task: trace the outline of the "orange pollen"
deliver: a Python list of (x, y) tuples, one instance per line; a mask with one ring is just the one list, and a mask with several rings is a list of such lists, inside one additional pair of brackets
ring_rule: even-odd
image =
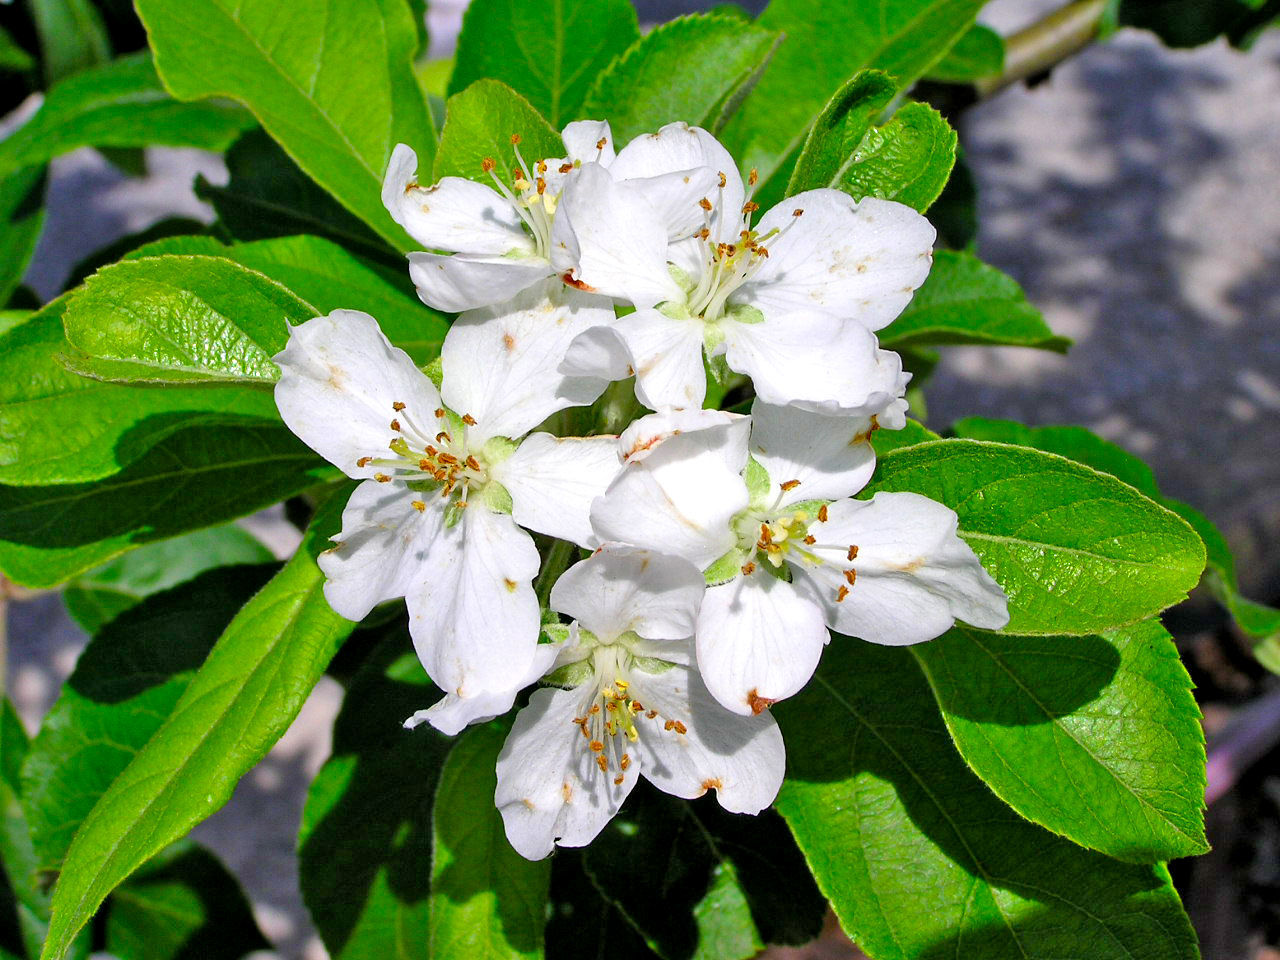
[(567, 174), (573, 170), (573, 163), (565, 163), (558, 168), (558, 172), (562, 174)]
[(602, 772), (607, 771), (608, 767), (608, 763), (605, 757), (599, 754), (596, 758), (596, 762)]
[(681, 721), (677, 720), (674, 723), (674, 728), (677, 733), (684, 736), (687, 732), (687, 727)]
[(846, 585), (841, 585), (838, 590), (836, 596), (836, 602), (841, 602), (849, 595), (849, 589)]
[(473, 455), (469, 455), (465, 462), (468, 467), (473, 470), (479, 471), (481, 467), (479, 463)]
[(742, 212), (747, 214), (757, 211), (759, 208), (759, 204), (752, 201), (749, 201), (743, 205)]
[(664, 730), (669, 731), (675, 728), (675, 720), (667, 720), (664, 724)]
[(759, 180), (758, 170), (756, 168), (752, 168), (749, 173), (748, 182), (749, 186), (754, 186)]
[(779, 488), (783, 491), (789, 491), (799, 486), (801, 482), (799, 479), (792, 479), (781, 484)]
[(542, 159), (537, 162), (536, 166), (538, 173), (543, 174), (547, 171), (548, 166), (545, 159)]
[(802, 208), (798, 208), (793, 210), (792, 217), (797, 217), (802, 216), (804, 212)]
[(436, 435), (435, 439), (437, 443), (451, 442), (451, 438), (448, 433), (443, 431)]
[(432, 462), (428, 459), (424, 458), (419, 460), (419, 468), (424, 471), (430, 472), (432, 468)]
[(625, 778), (622, 774), (614, 778), (613, 783), (615, 786), (619, 786), (624, 782)]
[(803, 538), (803, 542), (807, 545), (812, 545), (816, 542), (816, 538), (811, 535), (807, 535)]
[(467, 508), (469, 502), (460, 500), (456, 502), (456, 507), (461, 510)]
[(382, 483), (390, 482), (391, 477), (383, 473), (377, 473), (374, 478), (377, 482)]
[(850, 586), (855, 585), (857, 574), (856, 569), (851, 568), (844, 570), (844, 576)]
[(858, 556), (858, 545), (850, 545), (847, 554), (847, 560), (852, 561)]
[(741, 571), (743, 574), (748, 576), (752, 574), (756, 568), (754, 562), (749, 561), (741, 567)]
[(438, 419), (443, 419), (445, 415), (445, 412), (443, 408), (437, 408), (434, 412), (434, 416)]
[(439, 452), (437, 448), (432, 445), (427, 445), (425, 449), (425, 453), (430, 457), (435, 457)]
[(486, 157), (482, 159), (481, 167), (483, 172), (488, 173), (494, 170), (496, 166), (496, 163), (494, 159), (490, 157)]
[(357, 462), (357, 467), (362, 468), (368, 465), (372, 461), (372, 457), (367, 456), (360, 458)]
[(393, 431), (400, 432), (401, 430), (401, 425), (398, 419), (393, 419), (390, 423), (390, 427)]
[(547, 185), (545, 179), (539, 176), (536, 180), (536, 189), (538, 194), (542, 195), (545, 193)]
[(442, 452), (438, 456), (438, 460), (442, 463), (452, 465), (458, 463), (458, 459), (451, 454)]
[(397, 401), (392, 404), (394, 411), (399, 412), (403, 411), (406, 407), (406, 404)]
[(411, 506), (417, 511), (421, 513), (425, 511), (426, 506), (425, 502), (419, 500), (415, 500), (411, 502)]
[(658, 715), (658, 711), (654, 710), (650, 710), (645, 714), (647, 719), (655, 719)]
[(473, 426), (477, 424), (477, 422), (473, 416), (468, 413), (463, 415), (461, 419), (463, 423), (469, 426)]
[(522, 142), (522, 138), (520, 134), (516, 133), (513, 133), (510, 138), (510, 143), (513, 145), (517, 145)]
[(762, 246), (758, 246), (755, 248), (757, 253), (767, 259), (769, 255), (768, 249)]
[(824, 523), (828, 521), (828, 506), (824, 504), (818, 509), (818, 520)]
[(703, 210), (708, 212), (712, 210), (712, 205), (709, 199), (705, 197), (699, 200), (698, 204)]
[(727, 178), (725, 172), (719, 172), (718, 175), (719, 187), (724, 189), (727, 185)]
[(630, 758), (628, 754), (624, 753), (619, 760), (620, 769), (624, 771), (628, 769), (630, 765)]
[(607, 138), (602, 137), (596, 142), (596, 146), (597, 150), (603, 150), (607, 143)]
[(708, 239), (710, 235), (710, 230), (704, 226), (698, 235), (700, 239), (704, 240)]
[(591, 750), (598, 753), (603, 751), (604, 745), (600, 740), (592, 740), (589, 745)]
[(772, 532), (767, 524), (761, 523), (761, 533), (759, 542), (763, 545), (766, 545), (772, 543)]

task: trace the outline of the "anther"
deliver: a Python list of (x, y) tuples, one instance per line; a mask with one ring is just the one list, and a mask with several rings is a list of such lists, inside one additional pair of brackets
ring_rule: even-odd
[(699, 200), (698, 204), (703, 210), (708, 212), (712, 210), (712, 205), (709, 199), (705, 197)]
[(816, 542), (816, 538), (811, 535), (807, 535), (803, 538), (803, 542), (807, 545), (812, 545)]
[(390, 482), (391, 477), (383, 473), (376, 473), (374, 477), (375, 481), (382, 483)]
[(658, 711), (654, 710), (649, 710), (646, 714), (646, 719), (655, 719), (658, 715)]
[(836, 602), (842, 602), (848, 595), (850, 591), (848, 587), (844, 585), (841, 585), (838, 590), (836, 596)]
[(603, 150), (607, 143), (607, 138), (602, 137), (596, 142), (596, 146), (597, 150)]
[(486, 157), (482, 159), (481, 167), (483, 172), (488, 173), (492, 172), (496, 168), (496, 163), (494, 159), (490, 157)]
[(687, 733), (687, 726), (678, 720), (674, 721), (674, 728), (677, 734), (684, 735)]
[(434, 416), (438, 419), (443, 419), (445, 415), (445, 412), (443, 408), (436, 408), (434, 412)]
[(397, 401), (392, 403), (393, 411), (399, 412), (403, 411), (407, 405), (402, 402)]
[(544, 174), (547, 170), (547, 164), (545, 159), (542, 159), (537, 162), (536, 167), (538, 174)]
[(521, 143), (522, 139), (521, 135), (517, 133), (513, 133), (510, 138), (510, 142), (513, 146)]
[(675, 728), (675, 720), (667, 720), (664, 724), (664, 730), (669, 731)]
[(825, 523), (828, 521), (828, 506), (824, 504), (819, 508), (817, 516), (820, 522)]
[(436, 435), (435, 440), (438, 443), (451, 443), (452, 441), (450, 435), (446, 432), (442, 431)]
[(400, 423), (398, 419), (393, 419), (390, 423), (390, 427), (393, 431), (400, 432), (402, 428)]
[(623, 753), (619, 761), (619, 766), (622, 771), (626, 771), (630, 765), (630, 759), (629, 754)]
[(366, 456), (357, 460), (357, 467), (362, 468), (366, 467), (373, 459), (372, 457)]
[(718, 172), (719, 187), (723, 189), (727, 186), (727, 178), (725, 172)]
[(474, 455), (467, 455), (466, 464), (470, 469), (477, 471), (481, 470), (481, 465), (476, 459)]
[(844, 576), (850, 586), (854, 585), (856, 581), (857, 573), (856, 569), (850, 568), (844, 571)]
[(426, 505), (424, 501), (418, 500), (413, 500), (410, 505), (417, 511), (421, 513), (425, 511)]
[(619, 786), (624, 782), (625, 778), (622, 774), (614, 778), (613, 783), (615, 786)]
[(780, 489), (783, 491), (789, 491), (799, 486), (801, 482), (799, 479), (793, 479), (780, 484)]
[(461, 419), (463, 423), (469, 426), (475, 426), (477, 423), (476, 419), (468, 413), (463, 415)]
[(749, 576), (755, 571), (756, 567), (754, 562), (749, 561), (740, 568), (743, 575)]
[(604, 745), (600, 740), (592, 740), (589, 745), (589, 748), (594, 752), (598, 753), (603, 751)]
[(754, 186), (758, 183), (759, 177), (758, 170), (754, 167), (749, 171), (748, 182), (748, 186)]
[(567, 162), (558, 167), (558, 172), (562, 174), (567, 174), (573, 170), (573, 163)]
[(458, 463), (458, 459), (451, 454), (443, 452), (438, 454), (438, 460), (442, 463), (452, 465)]
[(456, 507), (460, 510), (466, 509), (468, 505), (467, 501), (460, 500), (456, 503)]
[(793, 217), (799, 217), (804, 214), (804, 210), (800, 208), (796, 208), (798, 209), (794, 209), (792, 213)]
[(847, 556), (847, 561), (853, 561), (858, 555), (859, 550), (857, 545), (850, 545), (848, 549)]
[(597, 765), (598, 765), (602, 772), (607, 771), (608, 765), (606, 758), (599, 754), (596, 758)]
[(743, 205), (742, 212), (745, 214), (753, 213), (759, 209), (759, 204), (752, 201), (749, 201)]

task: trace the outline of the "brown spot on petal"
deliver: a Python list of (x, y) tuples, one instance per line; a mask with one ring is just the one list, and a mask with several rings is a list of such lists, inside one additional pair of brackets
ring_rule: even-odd
[(504, 579), (504, 583), (509, 592), (514, 592), (517, 588), (518, 584), (514, 581), (509, 579)]
[(771, 699), (763, 697), (758, 694), (757, 689), (753, 688), (747, 695), (747, 703), (751, 707), (753, 714), (758, 715), (776, 703), (776, 699)]
[(509, 351), (513, 350), (516, 342), (510, 333), (504, 333), (503, 340), (505, 348)]
[(573, 790), (572, 785), (566, 780), (562, 785), (562, 794), (565, 803), (570, 803), (571, 801)]
[(593, 287), (580, 280), (573, 277), (571, 272), (566, 272), (561, 276), (561, 280), (567, 285), (585, 292), (592, 293), (596, 292), (596, 288)]
[(886, 565), (903, 573), (910, 575), (925, 565), (925, 558), (919, 557), (904, 564), (898, 564), (886, 563)]
[(704, 793), (711, 789), (722, 789), (723, 785), (721, 780), (718, 778), (708, 778), (701, 783), (701, 787)]
[(522, 798), (522, 803), (530, 810), (535, 810), (536, 808), (535, 804), (531, 799), (526, 797), (527, 798)]

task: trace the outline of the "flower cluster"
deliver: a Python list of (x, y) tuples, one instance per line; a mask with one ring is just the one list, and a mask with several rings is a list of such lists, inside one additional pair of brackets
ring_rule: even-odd
[[(674, 796), (693, 798), (713, 789), (727, 810), (755, 813), (773, 801), (784, 775), (784, 742), (767, 707), (796, 692), (812, 677), (830, 630), (880, 644), (911, 644), (939, 636), (956, 621), (995, 629), (1007, 622), (1006, 598), (956, 532), (956, 515), (940, 504), (909, 492), (854, 499), (874, 471), (873, 430), (904, 425), (906, 379), (897, 355), (879, 348), (874, 332), (897, 316), (928, 273), (934, 230), (920, 214), (900, 204), (820, 189), (789, 198), (757, 218), (754, 172), (744, 182), (724, 148), (707, 131), (675, 123), (615, 150), (607, 123), (575, 122), (563, 132), (564, 157), (526, 159), (512, 137), (514, 173), (486, 158), (476, 181), (451, 177), (423, 188), (409, 147), (395, 149), (382, 195), (391, 214), (427, 251), (409, 255), (411, 278), (428, 306), (460, 314), (444, 341), (438, 366), (422, 372), (362, 312), (338, 311), (297, 326), (279, 356), (278, 407), (290, 429), (359, 484), (346, 507), (336, 545), (320, 557), (328, 602), (344, 617), (359, 620), (381, 601), (404, 597), (417, 654), (445, 697), (405, 723), (426, 722), (449, 734), (510, 710), (521, 690), (542, 681), (518, 715), (498, 762), (496, 799), (512, 845), (530, 859), (590, 841), (616, 812), (640, 774)], [(751, 385), (750, 414), (704, 408), (709, 376)], [(636, 401), (655, 412), (613, 425), (624, 385), (593, 413), (611, 382), (633, 380)], [(544, 559), (529, 531), (552, 538)]]

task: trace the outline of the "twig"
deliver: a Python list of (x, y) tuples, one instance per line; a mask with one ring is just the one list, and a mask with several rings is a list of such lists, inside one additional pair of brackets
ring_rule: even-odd
[(1005, 39), (1005, 67), (1000, 74), (975, 81), (974, 86), (980, 98), (988, 98), (1008, 86), (1045, 71), (1083, 49), (1097, 37), (1102, 17), (1108, 0), (1075, 0)]

